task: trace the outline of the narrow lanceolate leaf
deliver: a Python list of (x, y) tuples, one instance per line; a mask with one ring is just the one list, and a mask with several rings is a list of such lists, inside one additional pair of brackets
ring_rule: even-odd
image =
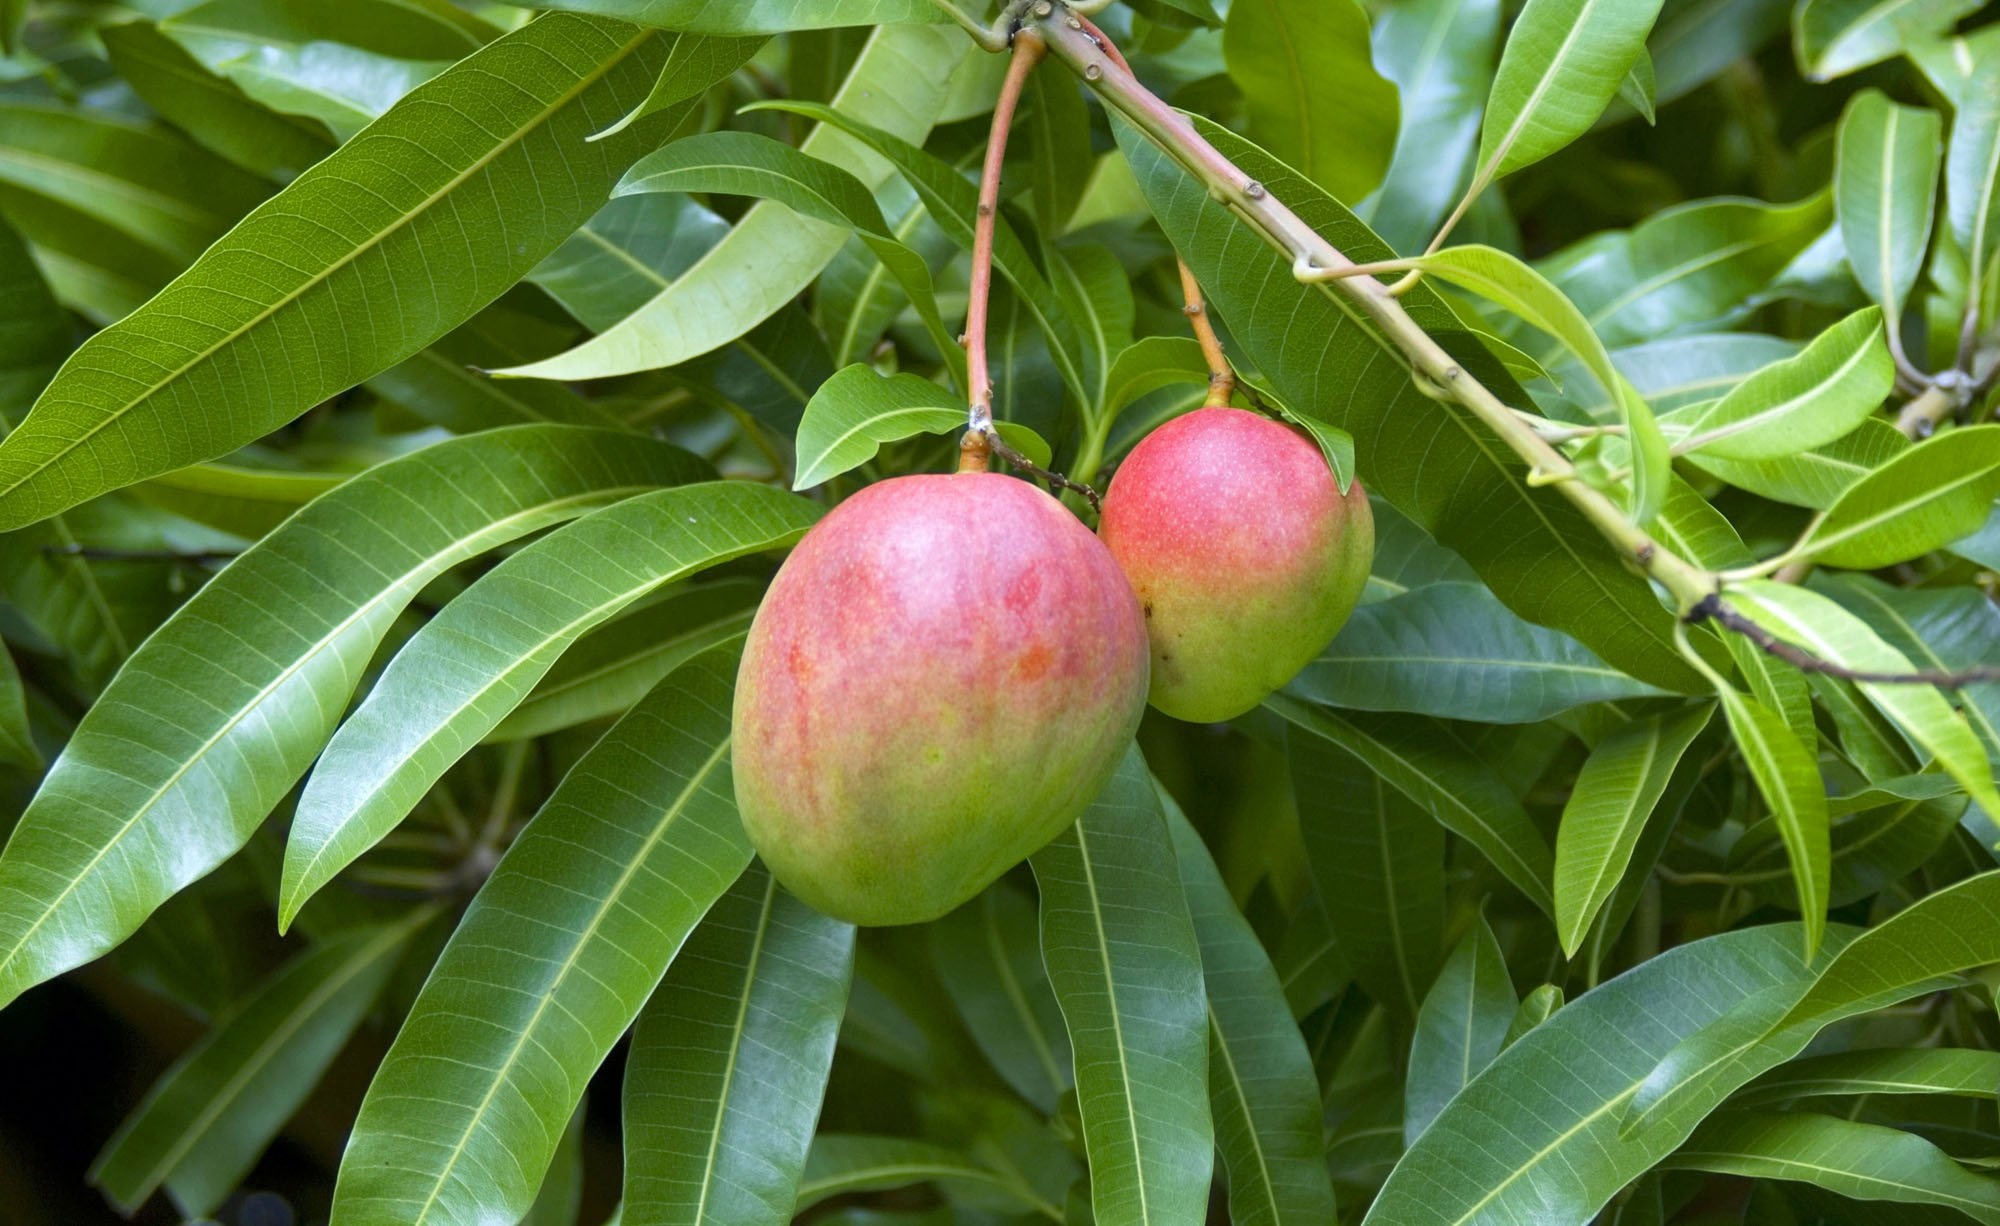
[(1821, 333), (1801, 354), (1775, 363), (1750, 376), (1694, 420), (1676, 450), (1682, 453), (1701, 451), (1724, 458), (1747, 461), (1780, 458), (1827, 444), (1848, 433), (1879, 409), (1894, 387), (1894, 362), (1884, 342), (1881, 310), (1870, 306)]
[[(1846, 575), (1822, 580), (1822, 590), (1868, 622), (1911, 661), (1924, 668), (1946, 671), (1990, 663), (1991, 645), (2000, 633), (2000, 610), (1979, 591), (1966, 587), (1925, 589), (1896, 588), (1863, 576)], [(1962, 710), (1994, 761), (2000, 761), (2000, 685), (1968, 686)]]
[(1509, 33), (1484, 116), (1475, 182), (1486, 182), (1549, 156), (1589, 129), (1617, 93), (1634, 60), (1640, 55), (1661, 5), (1655, 0), (1529, 0)]
[[(1859, 672), (1908, 673), (1916, 668), (1909, 658), (1877, 636), (1865, 621), (1829, 598), (1793, 585), (1758, 580), (1735, 589), (1733, 594), (1747, 613), (1783, 639), (1801, 645), (1818, 657)], [(1962, 713), (1936, 689), (1929, 686), (1861, 681), (1855, 684), (1911, 741), (1929, 751), (1938, 763), (1988, 813), (2000, 812), (2000, 795), (1985, 748)]]
[[(913, 374), (881, 375), (865, 363), (853, 364), (836, 373), (814, 392), (797, 430), (798, 465), (792, 488), (803, 491), (871, 461), (883, 444), (924, 433), (942, 433), (965, 426), (967, 414), (964, 398), (933, 382)], [(1037, 464), (1046, 465), (1050, 459), (1049, 446), (1030, 430), (1004, 422), (997, 425), (1005, 441)]]
[(1365, 1220), (1375, 1226), (1470, 1226), (1492, 1222), (1587, 1222), (1619, 1190), (1670, 1153), (1735, 1085), (1721, 1081), (1683, 1111), (1627, 1138), (1619, 1135), (1620, 1111), (1661, 1058), (1685, 1039), (1761, 989), (1811, 979), (1798, 957), (1800, 933), (1794, 925), (1763, 925), (1678, 946), (1579, 997), (1506, 1049), (1451, 1101), (1405, 1154), (1382, 1188)]
[[(506, 374), (570, 381), (675, 365), (705, 354), (739, 337), (792, 301), (830, 262), (850, 233), (767, 200), (751, 208), (720, 243), (640, 308), (573, 350), (545, 360), (507, 369)], [(921, 140), (929, 133), (954, 68), (968, 47), (956, 32), (933, 26), (897, 25), (880, 28), (871, 36), (832, 103), (839, 111), (908, 139)], [(888, 177), (888, 164), (824, 123), (800, 143), (799, 150), (853, 174), (872, 190)], [(778, 0), (772, 10), (793, 7)], [(684, 9), (713, 7), (689, 4)]]
[(0, 644), (0, 762), (32, 768), (40, 766), (42, 759), (33, 742), (25, 702), (25, 691), (16, 667), (4, 644)]
[(708, 34), (774, 34), (788, 31), (907, 22), (939, 21), (941, 13), (927, 0), (734, 0), (720, 7), (709, 0), (555, 0), (540, 7), (601, 14), (640, 24)]
[(1583, 766), (1564, 809), (1556, 842), (1554, 892), (1558, 934), (1566, 955), (1575, 956), (1597, 914), (1622, 879), (1640, 835), (1687, 748), (1708, 723), (1713, 708), (1705, 704), (1692, 710), (1634, 721), (1601, 740)]
[(1415, 261), (1419, 268), (1490, 300), (1556, 340), (1589, 369), (1618, 409), (1618, 419), (1625, 427), (1632, 458), (1630, 506), (1636, 522), (1649, 523), (1664, 503), (1672, 464), (1666, 442), (1649, 407), (1612, 363), (1604, 345), (1580, 310), (1541, 274), (1515, 256), (1488, 246), (1451, 247)]
[(1406, 254), (1422, 249), (1470, 177), (1484, 103), (1490, 87), (1500, 43), (1500, 5), (1494, 0), (1419, 0), (1385, 9), (1375, 21), (1372, 59), (1398, 89), (1401, 121), (1392, 160), (1381, 187), (1358, 212), (1391, 247)]
[(1894, 1002), (1937, 979), (2000, 960), (2000, 872), (1987, 872), (1929, 894), (1858, 937), (1841, 951), (1782, 1022), (1784, 1026), (1808, 1022), (1821, 1025)]
[[(418, 351), (496, 297), (597, 209), (625, 164), (662, 135), (663, 116), (606, 141), (586, 142), (599, 115), (639, 101), (657, 65), (650, 33), (617, 23), (561, 15), (534, 22), (496, 41), (409, 95), (389, 114), (253, 212), (147, 306), (85, 342), (43, 394), (27, 421), (0, 446), (0, 528), (19, 527), (104, 491), (232, 450), (292, 419), (307, 408)], [(538, 200), (532, 211), (508, 203), (523, 194)], [(494, 79), (516, 82), (517, 88), (494, 93)]]
[(1445, 729), (1431, 720), (1382, 715), (1359, 723), (1279, 694), (1265, 704), (1293, 726), (1328, 741), (1361, 760), (1382, 779), (1429, 811), (1439, 822), (1477, 847), (1513, 884), (1546, 913), (1554, 913), (1549, 884), (1553, 868), (1553, 851), (1503, 782)]
[(1989, 1098), (2000, 1083), (2000, 1053), (1962, 1048), (1885, 1048), (1834, 1053), (1787, 1062), (1748, 1085), (1731, 1100), (1733, 1106), (1763, 1106), (1788, 1103), (1801, 1098), (1887, 1094), (1955, 1095), (1976, 1098)]
[(1419, 1011), (1410, 1050), (1404, 1094), (1403, 1136), (1406, 1147), (1415, 1143), (1445, 1107), (1501, 1051), (1518, 1004), (1502, 953), (1482, 913), (1445, 963)]
[[(1338, 199), (1357, 202), (1381, 181), (1396, 142), (1398, 127), (1398, 90), (1378, 74), (1371, 60), (1367, 16), (1355, 0), (1245, 0), (1230, 5), (1224, 28), (1223, 49), (1229, 75), (1244, 95), (1250, 135)], [(1323, 88), (1327, 81), (1340, 81), (1338, 91)]]
[(890, 272), (896, 277), (947, 363), (956, 367), (964, 352), (940, 317), (929, 268), (923, 257), (895, 237), (868, 188), (850, 172), (768, 137), (748, 132), (716, 131), (679, 140), (639, 161), (617, 186), (617, 195), (659, 192), (701, 192), (751, 196), (777, 201), (800, 215), (855, 232)]
[(1213, 1134), (1206, 1090), (1207, 1026), (1201, 955), (1179, 879), (1172, 843), (1151, 776), (1135, 747), (1110, 783), (1078, 823), (1031, 859), (1042, 896), (1043, 952), (1073, 1047), (1078, 1101), (1091, 1172), (1091, 1207), (1097, 1220), (1143, 1226), (1196, 1226), (1205, 1219), (1213, 1156)]
[(1800, 68), (1813, 80), (1828, 80), (1879, 62), (1950, 27), (1956, 19), (1979, 8), (1979, 0), (1803, 0), (1791, 9), (1794, 51)]
[(795, 1212), (800, 1214), (827, 1199), (845, 1194), (901, 1188), (920, 1183), (932, 1183), (947, 1191), (998, 1192), (1023, 1209), (1032, 1210), (1059, 1224), (1065, 1221), (1062, 1208), (1045, 1200), (1021, 1179), (978, 1162), (968, 1154), (939, 1144), (900, 1137), (823, 1133), (813, 1139), (802, 1179), (799, 1183)]
[(930, 927), (931, 947), (937, 975), (980, 1049), (1010, 1086), (1041, 1110), (1053, 1114), (1072, 1079), (1072, 1061), (1067, 1034), (1040, 955), (1033, 903), (1002, 881)]
[(505, 560), (447, 606), (398, 653), (361, 706), (328, 745), (299, 801), (288, 841), (280, 904), (280, 922), (287, 925), (305, 900), (400, 821), (450, 764), (485, 737), (532, 689), (576, 638), (651, 591), (725, 560), (793, 544), (810, 526), (821, 508), (791, 494), (745, 483), (717, 481), (633, 498), (541, 539)]
[(237, 850), (319, 753), (389, 625), (419, 590), (449, 567), (509, 540), (647, 489), (703, 477), (707, 466), (677, 448), (619, 433), (531, 425), (451, 440), (360, 474), (303, 510), (210, 581), (138, 651), (84, 719), (23, 816), (0, 862), (0, 1004), (41, 980), (102, 954), (134, 931), (154, 908)]
[(1935, 111), (1896, 105), (1878, 90), (1866, 89), (1852, 97), (1839, 123), (1833, 206), (1850, 268), (1865, 291), (1884, 308), (1886, 318), (1894, 327), (1921, 268), (1932, 226), (1941, 153), (1942, 121)]
[[(1989, 56), (1960, 55), (1958, 42), (1943, 47), (1939, 56), (1958, 70), (1950, 83), (1954, 102), (1945, 177), (1947, 215), (1952, 236), (1965, 256), (1968, 270), (1987, 269), (2000, 243), (2000, 62)], [(1984, 297), (1985, 280), (1975, 276), (1970, 287), (1971, 305), (1985, 304), (1986, 318), (1992, 316), (1992, 303)]]
[(1910, 440), (1885, 419), (1864, 419), (1857, 429), (1839, 439), (1814, 450), (1763, 461), (1737, 462), (1698, 452), (1687, 457), (1692, 464), (1737, 487), (1775, 501), (1822, 511), (1831, 506), (1848, 488), (1874, 470), (1912, 447)]
[(1928, 1140), (1900, 1129), (1820, 1114), (1725, 1111), (1706, 1121), (1666, 1163), (1666, 1168), (1706, 1171), (1755, 1179), (1793, 1180), (1815, 1185), (1850, 1199), (1941, 1205), (1989, 1226), (2000, 1224), (2000, 1180), (1972, 1173)]
[(1781, 715), (1725, 683), (1717, 689), (1732, 734), (1781, 835), (1790, 860), (1808, 958), (1817, 949), (1824, 925), (1830, 882), (1830, 835), (1826, 796), (1814, 756)]
[(1227, 1172), (1231, 1221), (1246, 1226), (1283, 1226), (1333, 1222), (1334, 1196), (1324, 1156), (1319, 1088), (1312, 1061), (1264, 948), (1232, 899), (1203, 842), (1184, 816), (1164, 796), (1180, 875), (1200, 945), (1209, 1021), (1209, 1095), (1218, 1148)]
[(1415, 1018), (1442, 960), (1445, 838), (1443, 827), (1352, 752), (1310, 732), (1292, 730), (1287, 745), (1307, 863), (1341, 954), (1358, 983), (1374, 1000), (1406, 1024)]
[(784, 892), (762, 866), (754, 863), (711, 910), (675, 959), (638, 1022), (626, 1068), (623, 1098), (625, 1223), (629, 1226), (694, 1226), (718, 1220), (749, 1226), (780, 1226), (791, 1219), (847, 996), (855, 928), (819, 914)]
[(724, 645), (692, 661), (663, 682), (580, 760), (502, 859), (462, 919), (368, 1090), (341, 1166), (333, 1213), (354, 1226), (404, 1226), (513, 1221), (526, 1212), (586, 1083), (653, 991), (684, 939), (750, 861), (751, 851), (737, 818), (729, 772), (730, 700), (738, 649)]
[(1844, 490), (1796, 547), (1795, 556), (1851, 569), (1874, 569), (1915, 558), (1976, 531), (1985, 522), (1996, 494), (2000, 494), (2000, 425), (1989, 424), (1944, 432), (1894, 456)]
[(404, 922), (349, 932), (293, 960), (224, 1017), (158, 1081), (97, 1158), (90, 1177), (126, 1215), (135, 1212), (163, 1182), (182, 1214), (198, 1218), (213, 1212), (247, 1175), (267, 1144), (309, 1094), (385, 986), (412, 932), (437, 915), (434, 908), (419, 908)]
[[(1357, 463), (1370, 488), (1471, 564), (1502, 602), (1526, 619), (1571, 633), (1609, 663), (1650, 684), (1692, 691), (1702, 683), (1672, 645), (1672, 617), (1650, 590), (1622, 569), (1587, 522), (1554, 491), (1527, 487), (1522, 466), (1493, 452), (1487, 430), (1456, 405), (1427, 399), (1414, 387), (1407, 364), (1327, 286), (1302, 286), (1292, 277), (1289, 260), (1249, 239), (1251, 235), (1169, 156), (1121, 123), (1118, 138), (1154, 213), (1241, 347), (1287, 401), (1312, 407), (1355, 440)], [(1232, 133), (1196, 118), (1202, 135), (1354, 260), (1389, 259), (1394, 254), (1340, 205), (1293, 171)], [(1400, 299), (1414, 318), (1503, 394), (1509, 377), (1491, 368), (1441, 297), (1421, 283)], [(1327, 396), (1326, 387), (1352, 388), (1352, 395)]]

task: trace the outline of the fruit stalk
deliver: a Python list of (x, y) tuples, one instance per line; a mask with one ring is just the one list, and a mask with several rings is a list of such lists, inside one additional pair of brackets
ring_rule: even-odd
[[(1048, 52), (1084, 79), (1109, 106), (1124, 116), (1204, 184), (1210, 193), (1293, 262), (1302, 278), (1355, 267), (1354, 263), (1202, 137), (1185, 118), (1141, 84), (1112, 45), (1083, 15), (1054, 3), (1037, 3), (1027, 12), (1022, 34), (1038, 30)], [(1404, 355), (1423, 382), (1467, 408), (1529, 465), (1538, 484), (1554, 485), (1632, 565), (1665, 587), (1684, 616), (1719, 589), (1719, 578), (1673, 553), (1632, 522), (1608, 495), (1580, 479), (1572, 463), (1452, 358), (1422, 329), (1381, 282), (1368, 275), (1349, 275), (1329, 282), (1329, 292), (1345, 294)]]
[(1000, 183), (1010, 128), (1028, 74), (1045, 53), (1047, 44), (1033, 29), (1021, 29), (1011, 39), (1011, 57), (994, 112), (981, 178), (975, 223), (966, 319), (966, 340), (969, 407), (967, 431), (961, 443), (959, 472), (986, 471), (993, 446), (992, 382), (988, 363), (987, 328), (992, 277), (993, 251)]
[(1207, 312), (1198, 281), (1185, 261), (1176, 260), (1185, 301), (1184, 312), (1189, 318), (1191, 328), (1203, 354), (1209, 373), (1209, 391), (1204, 403), (1206, 407), (1228, 406), (1235, 386), (1235, 378)]

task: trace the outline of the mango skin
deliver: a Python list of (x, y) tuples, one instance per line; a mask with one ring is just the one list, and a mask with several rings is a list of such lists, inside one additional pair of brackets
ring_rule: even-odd
[(1301, 431), (1260, 415), (1232, 408), (1203, 408), (1172, 420), (1145, 437), (1118, 468), (1104, 500), (1099, 533), (1140, 597), (1150, 632), (1152, 663), (1150, 702), (1163, 713), (1192, 722), (1219, 722), (1244, 714), (1290, 680), (1331, 642), (1364, 591), (1375, 545), (1371, 509), (1358, 479), (1343, 496), (1318, 446)]
[(1024, 481), (994, 473), (904, 476), (875, 484), (848, 498), (809, 532), (780, 569), (749, 630), (734, 697), (733, 775), (738, 805), (751, 842), (782, 885), (825, 914), (863, 925), (916, 924), (946, 914), (1068, 827), (1098, 794), (1125, 753), (1143, 713), (1148, 679), (1148, 641), (1138, 600), (1101, 541), (1054, 499)]

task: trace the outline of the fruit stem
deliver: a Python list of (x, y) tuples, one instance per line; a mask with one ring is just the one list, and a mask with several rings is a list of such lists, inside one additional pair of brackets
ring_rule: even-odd
[(975, 222), (966, 321), (966, 341), (969, 406), (967, 433), (961, 443), (960, 472), (985, 471), (991, 452), (992, 420), (992, 388), (987, 351), (987, 325), (992, 279), (993, 252), (1001, 176), (1011, 124), (1029, 72), (1047, 51), (1044, 39), (1034, 29), (1021, 29), (1012, 37), (1012, 54), (995, 108), (981, 176)]
[(1209, 390), (1204, 403), (1205, 407), (1220, 407), (1229, 405), (1236, 379), (1206, 310), (1199, 283), (1185, 261), (1176, 259), (1185, 301), (1184, 310), (1209, 370)]
[[(1684, 617), (1719, 589), (1719, 577), (1674, 554), (1631, 521), (1613, 498), (1577, 477), (1573, 464), (1439, 346), (1380, 281), (1365, 274), (1318, 281), (1327, 292), (1345, 296), (1402, 353), (1420, 378), (1466, 408), (1534, 470), (1544, 475), (1634, 567), (1663, 585)], [(1348, 270), (1355, 264), (1265, 188), (1246, 174), (1197, 132), (1189, 120), (1145, 87), (1103, 35), (1086, 18), (1066, 10), (1042, 13), (1038, 5), (1027, 28), (1040, 32), (1049, 53), (1085, 80), (1103, 99), (1204, 184), (1209, 193), (1309, 276), (1316, 270)]]

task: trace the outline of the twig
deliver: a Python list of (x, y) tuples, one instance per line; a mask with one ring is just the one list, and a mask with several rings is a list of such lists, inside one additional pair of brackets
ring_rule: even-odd
[(1011, 58), (995, 108), (981, 176), (973, 245), (966, 320), (966, 341), (969, 409), (967, 430), (961, 442), (959, 472), (985, 471), (994, 434), (992, 426), (992, 388), (987, 351), (987, 324), (992, 278), (993, 252), (1001, 176), (1010, 127), (1028, 75), (1047, 50), (1043, 38), (1030, 28), (1015, 33)]
[(1690, 609), (1683, 619), (1690, 624), (1712, 621), (1745, 637), (1765, 652), (1801, 670), (1850, 681), (1883, 684), (1929, 685), (1944, 689), (1958, 689), (1973, 684), (2000, 681), (2000, 666), (1981, 666), (1955, 671), (1918, 670), (1907, 672), (1890, 672), (1852, 669), (1826, 660), (1776, 636), (1757, 623), (1722, 602), (1719, 595), (1712, 594)]
[(1191, 328), (1200, 347), (1209, 373), (1209, 390), (1204, 403), (1206, 407), (1226, 406), (1230, 401), (1236, 382), (1235, 374), (1227, 359), (1219, 339), (1208, 316), (1200, 287), (1192, 271), (1184, 261), (1177, 261), (1185, 303), (1182, 311), (1189, 319)]
[(1084, 497), (1094, 511), (1101, 514), (1103, 501), (1097, 491), (1088, 484), (1039, 466), (1026, 456), (1005, 443), (997, 431), (989, 426), (985, 440), (987, 447), (1010, 465), (1041, 479), (1054, 487), (1075, 492)]

